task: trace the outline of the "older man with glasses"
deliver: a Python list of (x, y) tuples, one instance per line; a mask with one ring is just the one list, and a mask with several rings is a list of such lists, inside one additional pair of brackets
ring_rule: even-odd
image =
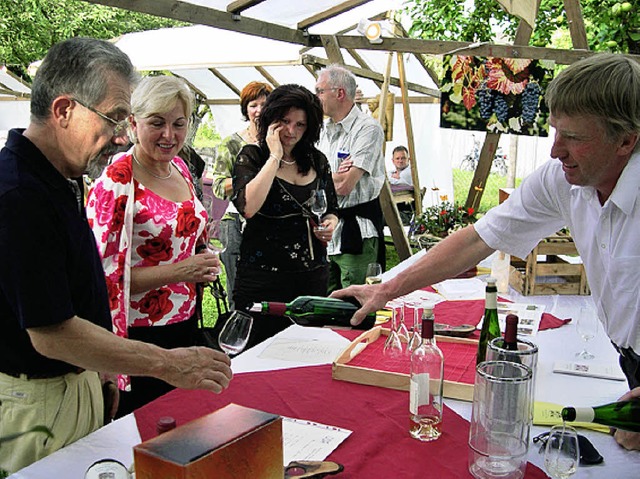
[(206, 348), (178, 348), (170, 350), (116, 336), (111, 331), (110, 298), (99, 255), (74, 179), (81, 176), (91, 162), (104, 161), (129, 141), (125, 133), (126, 118), (130, 115), (131, 89), (138, 78), (127, 56), (111, 43), (87, 38), (75, 38), (52, 46), (32, 82), (31, 121), (26, 130), (11, 130), (5, 147), (0, 152), (0, 431), (0, 437), (26, 431), (37, 425), (49, 428), (54, 433), (51, 439), (36, 433), (28, 434), (0, 448), (0, 470), (14, 472), (95, 430), (112, 417), (118, 404), (103, 400), (103, 386), (107, 397), (117, 397), (117, 388), (107, 380), (114, 373), (157, 377), (177, 387), (208, 389), (218, 393), (228, 386), (231, 376), (228, 356)]

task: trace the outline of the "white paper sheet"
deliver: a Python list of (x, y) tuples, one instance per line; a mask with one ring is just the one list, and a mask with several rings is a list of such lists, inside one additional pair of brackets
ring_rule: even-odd
[(303, 338), (276, 338), (257, 356), (261, 359), (273, 359), (294, 362), (294, 363), (315, 364), (322, 362), (332, 362), (344, 348), (344, 343), (340, 341), (328, 340), (330, 341), (316, 340), (310, 340)]
[(447, 300), (474, 300), (485, 299), (486, 282), (483, 281), (477, 278), (468, 278), (464, 279), (449, 279), (433, 285), (434, 289)]
[(352, 431), (305, 420), (283, 417), (283, 432), (284, 466), (288, 465), (292, 461), (322, 461), (346, 439), (350, 435)]

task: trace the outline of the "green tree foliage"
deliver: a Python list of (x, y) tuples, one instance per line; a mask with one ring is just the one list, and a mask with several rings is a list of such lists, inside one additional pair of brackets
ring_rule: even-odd
[[(474, 8), (465, 10), (466, 0), (408, 0), (406, 8), (414, 22), (409, 33), (416, 38), (477, 42), (495, 40), (495, 34), (492, 29), (503, 32), (509, 40), (513, 40), (519, 19), (506, 13), (495, 0), (473, 0)], [(640, 54), (640, 5), (638, 1), (600, 0), (581, 0), (582, 9), (589, 46), (593, 51), (607, 51)], [(534, 46), (555, 46), (553, 40), (559, 31), (568, 32), (568, 25), (563, 5), (563, 0), (542, 0), (530, 44)]]
[(85, 36), (103, 39), (110, 39), (126, 33), (182, 25), (186, 24), (171, 20), (121, 9), (97, 5), (78, 0), (1, 0), (0, 5), (0, 61), (6, 65), (17, 74), (27, 78), (26, 71), (29, 64), (42, 58), (52, 45), (67, 38)]

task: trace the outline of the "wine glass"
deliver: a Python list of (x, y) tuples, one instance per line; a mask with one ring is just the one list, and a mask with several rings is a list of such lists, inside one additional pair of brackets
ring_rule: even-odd
[(370, 263), (367, 267), (365, 279), (365, 284), (378, 284), (382, 282), (382, 277), (381, 279), (382, 271), (382, 266), (378, 263)]
[(553, 426), (548, 436), (544, 457), (545, 468), (548, 474), (554, 479), (566, 479), (573, 475), (577, 470), (579, 462), (579, 448), (577, 432), (573, 427), (562, 425)]
[(412, 352), (419, 347), (422, 341), (421, 326), (421, 318), (423, 309), (418, 301), (412, 301), (407, 303), (408, 309), (412, 314), (413, 321), (413, 325), (407, 347), (408, 351)]
[(244, 349), (248, 341), (252, 327), (253, 321), (253, 317), (245, 312), (239, 311), (233, 311), (224, 326), (219, 335), (219, 345), (224, 352), (229, 355), (236, 355)]
[(409, 343), (409, 332), (407, 327), (405, 323), (405, 305), (404, 301), (399, 301), (400, 306), (399, 313), (397, 318), (396, 331), (402, 342)]
[(587, 350), (587, 346), (588, 342), (595, 338), (598, 330), (598, 320), (592, 308), (588, 307), (582, 307), (579, 312), (576, 324), (576, 329), (581, 339), (587, 343), (581, 352), (576, 353), (576, 358), (587, 360), (593, 359), (595, 356)]
[(311, 210), (318, 218), (318, 222), (315, 230), (320, 231), (327, 228), (321, 225), (322, 220), (322, 216), (326, 213), (327, 209), (327, 202), (325, 190), (321, 189), (314, 190), (311, 206)]
[(226, 250), (226, 246), (219, 237), (219, 229), (221, 220), (210, 220), (207, 226), (208, 248), (209, 252), (214, 254), (219, 255)]
[(383, 355), (389, 357), (398, 357), (402, 355), (403, 349), (402, 343), (397, 331), (398, 318), (402, 315), (402, 311), (404, 307), (403, 303), (399, 302), (391, 302), (392, 316), (391, 326), (388, 337), (383, 346)]

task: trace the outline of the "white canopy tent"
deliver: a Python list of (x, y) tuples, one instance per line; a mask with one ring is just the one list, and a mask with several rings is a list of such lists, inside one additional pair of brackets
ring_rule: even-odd
[(0, 66), (0, 137), (4, 137), (7, 130), (11, 128), (20, 127), (27, 127), (29, 120), (29, 104), (30, 88), (22, 81), (10, 72), (4, 66)]
[[(244, 127), (239, 108), (239, 91), (251, 80), (267, 81), (275, 86), (287, 83), (298, 83), (313, 91), (315, 83), (314, 69), (330, 63), (323, 48), (301, 49), (298, 45), (200, 25), (126, 34), (115, 42), (128, 55), (139, 71), (163, 70), (184, 78), (211, 108), (218, 131), (225, 136)], [(416, 156), (421, 184), (440, 188), (440, 193), (453, 197), (450, 159), (441, 149), (452, 133), (438, 128), (439, 114), (438, 104), (433, 102), (438, 88), (415, 56), (405, 55), (403, 59), (407, 81), (416, 87), (410, 94), (414, 138), (420, 139), (416, 144)], [(381, 83), (388, 60), (388, 52), (356, 49), (356, 56), (369, 67), (367, 71), (349, 54), (344, 56), (345, 62), (358, 75), (358, 84), (365, 98), (375, 97), (381, 91), (375, 80)], [(402, 105), (397, 102), (395, 109), (392, 140), (387, 146), (387, 158), (391, 157), (391, 149), (400, 144), (408, 144)], [(391, 78), (399, 78), (398, 65), (395, 57), (391, 63)], [(401, 98), (399, 87), (391, 85), (390, 92)], [(352, 18), (351, 25), (358, 24), (359, 18)]]

